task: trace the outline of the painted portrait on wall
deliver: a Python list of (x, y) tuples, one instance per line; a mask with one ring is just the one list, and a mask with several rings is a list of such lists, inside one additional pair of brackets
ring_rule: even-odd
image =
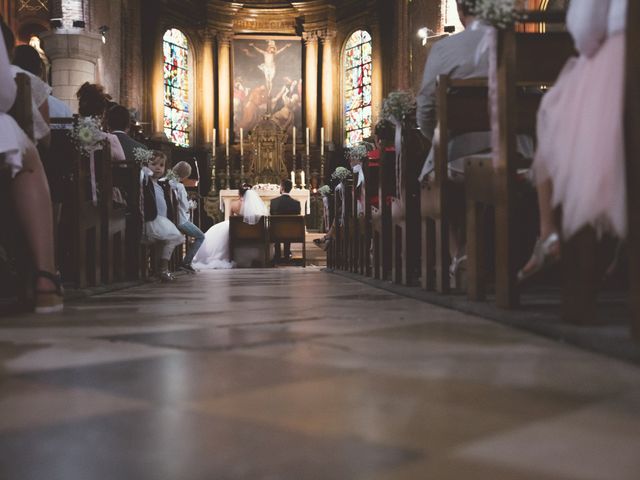
[(244, 129), (245, 135), (259, 122), (264, 114), (270, 114), (272, 119), (279, 124), (282, 129), (291, 135), (293, 126), (297, 127), (297, 132), (301, 132), (302, 122), (301, 114), (302, 96), (302, 46), (300, 37), (264, 36), (240, 36), (233, 39), (233, 99), (234, 131), (238, 139), (240, 127)]

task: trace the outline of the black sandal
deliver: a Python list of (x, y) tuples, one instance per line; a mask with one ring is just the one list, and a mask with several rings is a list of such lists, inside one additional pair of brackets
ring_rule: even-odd
[(35, 275), (35, 281), (40, 278), (44, 278), (51, 281), (54, 284), (55, 290), (41, 290), (35, 289), (35, 313), (40, 314), (45, 314), (54, 313), (62, 311), (64, 306), (63, 297), (64, 294), (62, 284), (61, 278), (59, 274), (53, 274), (47, 271), (37, 271)]

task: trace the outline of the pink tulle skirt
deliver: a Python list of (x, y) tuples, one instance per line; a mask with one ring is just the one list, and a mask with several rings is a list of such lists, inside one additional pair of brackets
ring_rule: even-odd
[(582, 57), (571, 59), (566, 65), (557, 82), (545, 95), (538, 114), (538, 149), (533, 163), (538, 182), (551, 179), (553, 187), (552, 205), (562, 207), (563, 215), (562, 235), (568, 238), (586, 225), (592, 225), (599, 233), (610, 232), (621, 238), (625, 237), (627, 228), (624, 141), (623, 130), (624, 66), (625, 38), (623, 33), (609, 37), (593, 58)]

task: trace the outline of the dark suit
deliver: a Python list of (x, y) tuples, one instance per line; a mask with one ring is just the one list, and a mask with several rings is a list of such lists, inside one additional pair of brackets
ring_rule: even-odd
[(125, 133), (119, 131), (114, 132), (120, 143), (122, 147), (127, 161), (135, 161), (134, 150), (137, 147), (148, 149), (146, 146), (138, 142)]
[[(284, 194), (274, 199), (270, 203), (270, 215), (299, 215), (301, 212), (301, 206), (298, 201), (291, 198), (289, 194)], [(290, 243), (286, 242), (284, 245), (284, 254), (287, 259), (291, 254)], [(281, 257), (281, 253), (280, 244), (276, 242), (275, 247), (274, 258), (277, 259)]]

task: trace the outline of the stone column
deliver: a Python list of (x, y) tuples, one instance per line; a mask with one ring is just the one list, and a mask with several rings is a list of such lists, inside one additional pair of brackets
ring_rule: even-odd
[(204, 143), (210, 143), (214, 140), (212, 139), (214, 125), (215, 109), (214, 74), (215, 74), (214, 63), (214, 32), (206, 31), (204, 38), (202, 61), (202, 116), (204, 133), (203, 138)]
[(218, 50), (218, 100), (219, 104), (218, 111), (218, 129), (219, 127), (218, 140), (220, 144), (226, 142), (225, 133), (227, 128), (230, 128), (231, 123), (230, 119), (231, 111), (231, 85), (230, 76), (231, 72), (230, 65), (230, 45), (233, 33), (225, 31), (226, 32), (219, 32), (217, 36)]
[(53, 32), (48, 32), (42, 35), (43, 48), (51, 61), (51, 67), (53, 94), (62, 100), (68, 103), (73, 112), (77, 112), (78, 104), (76, 97), (77, 90), (85, 82), (95, 82), (96, 76), (96, 65), (101, 52), (102, 45), (101, 36), (74, 29), (72, 30), (57, 30)]
[(320, 36), (322, 43), (322, 123), (325, 133), (325, 142), (330, 142), (334, 141), (333, 136), (334, 104), (335, 100), (335, 96), (333, 78), (333, 66), (334, 62), (333, 55), (333, 40), (336, 35), (336, 31), (327, 31), (321, 32)]
[(317, 127), (318, 113), (317, 109), (318, 89), (318, 37), (317, 32), (304, 32), (303, 37), (305, 45), (305, 76), (304, 80), (305, 98), (305, 109), (306, 113), (305, 120), (306, 127), (310, 128), (310, 143), (317, 144)]

